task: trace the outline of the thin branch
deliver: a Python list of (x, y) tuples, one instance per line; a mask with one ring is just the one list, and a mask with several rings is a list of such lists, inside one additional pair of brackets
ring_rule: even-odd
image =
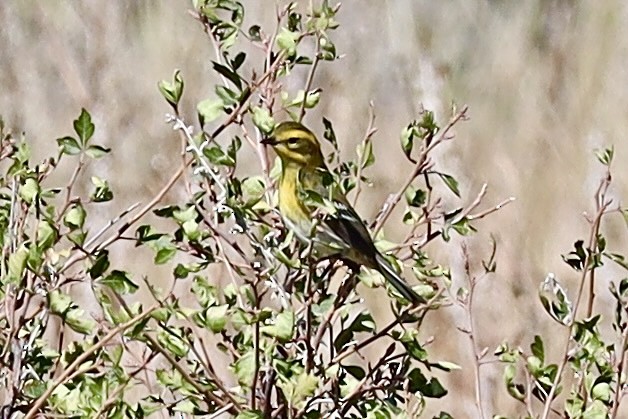
[(298, 122), (302, 121), (305, 114), (306, 108), (306, 104), (309, 92), (313, 82), (314, 75), (320, 61), (320, 53), (321, 55), (320, 46), (320, 42), (321, 38), (318, 32), (316, 38), (315, 36), (316, 48), (315, 55), (307, 77), (304, 89), (303, 100), (301, 104), (299, 115)]
[(30, 419), (39, 413), (40, 409), (44, 406), (55, 389), (62, 384), (94, 353), (106, 345), (111, 340), (127, 329), (141, 321), (152, 314), (159, 306), (156, 305), (139, 314), (128, 321), (117, 326), (104, 336), (95, 344), (88, 348), (60, 373), (60, 375), (51, 383), (37, 400), (33, 404), (23, 419)]
[[(377, 128), (374, 127), (375, 117), (374, 109), (374, 105), (372, 101), (369, 104), (369, 120), (367, 128), (362, 142), (365, 146), (366, 151), (367, 145), (371, 140), (372, 136), (377, 132)], [(360, 194), (362, 190), (362, 182), (361, 180), (363, 167), (364, 165), (362, 161), (359, 161), (356, 176), (356, 187), (353, 202), (354, 206), (357, 202)]]
[(622, 338), (621, 345), (618, 352), (620, 353), (620, 360), (617, 367), (616, 380), (616, 388), (614, 392), (614, 397), (611, 411), (609, 417), (612, 419), (617, 417), (620, 401), (622, 394), (622, 382), (625, 371), (626, 359), (626, 350), (628, 346), (628, 328), (625, 328), (622, 334)]
[(408, 178), (402, 185), (400, 189), (386, 201), (382, 209), (381, 213), (376, 221), (373, 231), (373, 236), (379, 232), (394, 209), (404, 195), (405, 192), (415, 179), (418, 176), (425, 170), (428, 165), (428, 156), (430, 152), (442, 142), (449, 138), (448, 133), (459, 121), (467, 118), (468, 106), (465, 105), (459, 112), (452, 117), (448, 123), (440, 132), (437, 138), (429, 145), (422, 143), (418, 158), (413, 170)]
[(468, 294), (464, 301), (460, 301), (460, 305), (464, 308), (467, 316), (468, 331), (466, 333), (469, 339), (472, 348), (474, 359), (475, 391), (475, 402), (480, 418), (486, 417), (482, 404), (481, 379), (480, 369), (481, 365), (480, 362), (486, 353), (486, 349), (479, 351), (476, 339), (476, 333), (474, 324), (473, 309), (473, 300), (475, 288), (479, 279), (472, 276), (470, 268), (470, 256), (466, 245), (463, 241), (462, 248), (463, 254), (465, 275), (469, 286)]
[(389, 331), (406, 320), (420, 313), (423, 314), (432, 308), (435, 301), (437, 301), (442, 293), (442, 288), (434, 296), (431, 300), (424, 304), (412, 307), (401, 313), (391, 322), (375, 334), (353, 346), (344, 350), (333, 358), (330, 364), (338, 363), (350, 355), (357, 352), (375, 341), (388, 334)]
[[(128, 221), (124, 225), (119, 228), (117, 232), (104, 241), (99, 245), (94, 247), (89, 253), (92, 254), (98, 250), (106, 248), (121, 237), (130, 227), (138, 221), (156, 205), (157, 205), (170, 190), (181, 176), (189, 165), (190, 165), (194, 159), (190, 158), (180, 166), (180, 167), (166, 183), (158, 193), (154, 196), (152, 200), (148, 203)], [(60, 270), (59, 273), (63, 273), (73, 265), (81, 260), (86, 258), (88, 254), (78, 254), (66, 261), (66, 262)]]
[(551, 404), (562, 376), (563, 371), (569, 359), (569, 350), (575, 323), (575, 319), (582, 297), (587, 276), (590, 270), (596, 268), (589, 268), (595, 250), (597, 246), (597, 239), (602, 218), (611, 201), (605, 201), (605, 197), (609, 184), (609, 174), (599, 185), (596, 195), (596, 203), (597, 211), (592, 223), (589, 235), (588, 251), (585, 258), (576, 298), (573, 308), (573, 319), (569, 328), (567, 336), (565, 340), (562, 358), (557, 370), (556, 375), (546, 399), (541, 419), (547, 419), (551, 409)]

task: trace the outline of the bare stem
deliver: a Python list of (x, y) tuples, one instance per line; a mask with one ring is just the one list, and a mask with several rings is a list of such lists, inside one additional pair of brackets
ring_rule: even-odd
[(56, 388), (62, 384), (74, 374), (77, 369), (94, 353), (106, 345), (111, 340), (125, 330), (141, 321), (152, 314), (159, 306), (155, 305), (124, 323), (118, 326), (113, 329), (93, 345), (88, 348), (60, 373), (58, 377), (51, 383), (37, 400), (33, 404), (23, 419), (30, 419), (34, 417), (45, 404)]
[(376, 221), (373, 231), (373, 235), (376, 235), (381, 229), (392, 212), (403, 196), (405, 192), (412, 183), (428, 166), (428, 157), (430, 152), (441, 143), (446, 140), (451, 129), (461, 120), (466, 119), (468, 108), (466, 104), (459, 112), (452, 117), (448, 123), (440, 132), (437, 138), (429, 144), (422, 143), (418, 158), (413, 170), (408, 178), (402, 185), (400, 189), (385, 202), (380, 215)]
[[(591, 229), (589, 234), (588, 251), (585, 258), (576, 298), (573, 308), (573, 320), (570, 326), (565, 340), (562, 358), (557, 370), (556, 375), (546, 399), (541, 419), (547, 419), (551, 409), (551, 404), (569, 358), (569, 350), (575, 325), (575, 320), (582, 297), (587, 276), (594, 268), (590, 268), (591, 260), (597, 247), (597, 239), (599, 232), (602, 217), (611, 202), (606, 200), (606, 192), (610, 183), (610, 175), (607, 171), (607, 176), (601, 181), (596, 194), (596, 214), (592, 221)], [(591, 300), (588, 304), (592, 304)]]

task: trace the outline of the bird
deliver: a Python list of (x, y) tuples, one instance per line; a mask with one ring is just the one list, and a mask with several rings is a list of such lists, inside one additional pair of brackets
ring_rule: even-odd
[(263, 139), (261, 143), (272, 147), (280, 159), (282, 170), (278, 184), (279, 210), (286, 227), (294, 233), (298, 240), (307, 245), (311, 244), (314, 256), (320, 259), (338, 258), (350, 266), (360, 265), (377, 271), (407, 300), (413, 304), (426, 303), (425, 299), (417, 294), (376, 248), (366, 226), (331, 175), (325, 163), (320, 144), (315, 134), (299, 122), (286, 121), (277, 125), (270, 136)]

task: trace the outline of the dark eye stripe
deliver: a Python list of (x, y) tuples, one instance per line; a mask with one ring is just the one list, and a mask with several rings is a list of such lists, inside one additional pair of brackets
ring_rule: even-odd
[(299, 140), (299, 138), (294, 137), (287, 140), (289, 141), (286, 141), (290, 144), (296, 144)]

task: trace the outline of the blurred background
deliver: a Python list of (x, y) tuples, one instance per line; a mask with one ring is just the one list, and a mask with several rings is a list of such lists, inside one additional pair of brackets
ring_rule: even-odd
[[(475, 225), (481, 233), (468, 240), (475, 268), (480, 272), (480, 259), (488, 255), (490, 234), (498, 240), (497, 273), (485, 279), (476, 289), (475, 324), (479, 346), (492, 350), (504, 340), (528, 348), (535, 332), (555, 338), (546, 342), (550, 356), (564, 346), (565, 332), (545, 315), (537, 297), (538, 284), (552, 271), (574, 295), (577, 278), (560, 259), (578, 239), (587, 239), (588, 226), (582, 214), (593, 210), (593, 196), (603, 172), (593, 153), (597, 149), (615, 144), (613, 197), (628, 196), (628, 143), (625, 137), (628, 112), (628, 4), (618, 0), (591, 2), (556, 0), (501, 1), (365, 0), (344, 2), (338, 17), (340, 28), (332, 35), (342, 60), (321, 65), (313, 83), (324, 90), (320, 105), (305, 120), (317, 133), (322, 131), (321, 115), (333, 120), (344, 157), (351, 157), (367, 126), (369, 101), (373, 101), (378, 131), (373, 141), (378, 162), (368, 173), (375, 183), (363, 195), (357, 211), (371, 220), (388, 194), (397, 190), (411, 168), (399, 147), (399, 131), (417, 115), (421, 104), (435, 111), (443, 126), (447, 121), (452, 103), (469, 105), (470, 120), (456, 126), (456, 139), (443, 147), (437, 167), (459, 179), (463, 204), (471, 204), (484, 182), (490, 189), (481, 208), (488, 208), (513, 195), (517, 201)], [(183, 114), (195, 121), (195, 103), (211, 95), (216, 81), (210, 66), (215, 53), (198, 23), (188, 15), (189, 1), (51, 2), (7, 0), (0, 3), (0, 114), (15, 133), (23, 131), (34, 149), (34, 162), (56, 151), (56, 138), (72, 133), (72, 122), (85, 106), (96, 123), (96, 142), (113, 148), (114, 154), (90, 166), (91, 172), (110, 179), (117, 203), (99, 207), (105, 221), (136, 201), (146, 202), (158, 191), (178, 165), (179, 140), (163, 116), (170, 110), (156, 88), (158, 80), (170, 78), (175, 68), (180, 68), (186, 83)], [(470, 367), (442, 376), (451, 395), (431, 406), (430, 410), (445, 409), (462, 417), (474, 417), (472, 351), (467, 336), (456, 329), (467, 325), (464, 311), (450, 306), (431, 318), (422, 334), (436, 338), (430, 349), (432, 356)], [(502, 385), (502, 367), (489, 364), (481, 368), (486, 413), (523, 416), (522, 406), (512, 402)], [(443, 251), (437, 243), (429, 249), (436, 262), (452, 266), (454, 284), (463, 285), (461, 248), (458, 241)], [(248, 22), (274, 24), (274, 7), (270, 0), (245, 4)], [(626, 250), (626, 227), (618, 216), (604, 230), (613, 250)], [(610, 300), (607, 283), (621, 279), (622, 272), (608, 268), (598, 278), (598, 308)], [(151, 256), (145, 263), (137, 259), (127, 262), (135, 274), (151, 276)], [(401, 227), (391, 224), (385, 232), (391, 239), (401, 238)], [(377, 312), (376, 297), (380, 291), (367, 293), (367, 302)]]

